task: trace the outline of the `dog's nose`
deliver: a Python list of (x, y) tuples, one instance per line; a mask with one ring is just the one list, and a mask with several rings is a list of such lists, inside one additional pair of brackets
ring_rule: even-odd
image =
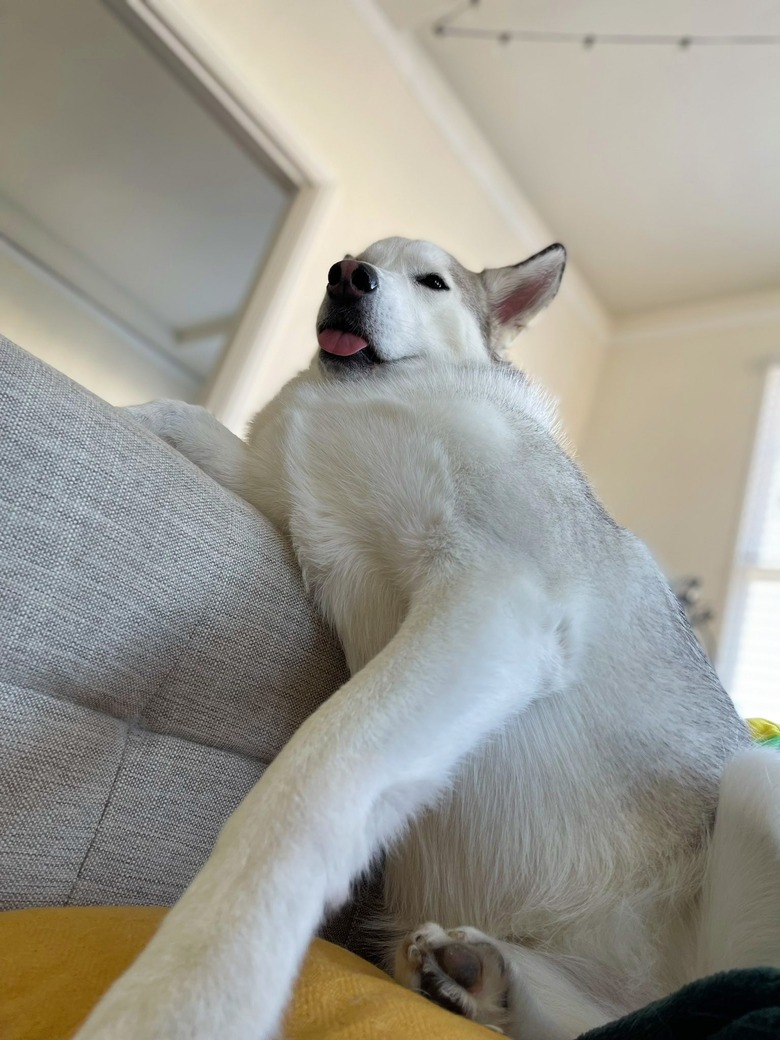
[(333, 265), (328, 272), (328, 279), (327, 292), (330, 297), (345, 302), (354, 301), (369, 293), (376, 291), (379, 283), (375, 270), (366, 264), (351, 259), (341, 261)]

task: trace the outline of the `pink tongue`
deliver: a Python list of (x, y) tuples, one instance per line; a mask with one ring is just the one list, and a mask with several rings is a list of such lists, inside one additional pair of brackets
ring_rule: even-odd
[(362, 337), (334, 329), (325, 329), (318, 334), (318, 342), (321, 349), (333, 355), (346, 356), (353, 355), (368, 346), (367, 341)]

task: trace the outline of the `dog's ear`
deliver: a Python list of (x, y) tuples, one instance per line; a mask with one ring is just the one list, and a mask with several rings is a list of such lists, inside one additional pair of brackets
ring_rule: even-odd
[(550, 303), (558, 291), (566, 263), (566, 250), (561, 244), (554, 244), (516, 265), (484, 270), (480, 276), (487, 292), (488, 304), (497, 346), (505, 346), (533, 317)]

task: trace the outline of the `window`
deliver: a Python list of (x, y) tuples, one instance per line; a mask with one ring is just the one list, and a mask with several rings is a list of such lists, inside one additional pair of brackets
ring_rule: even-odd
[(738, 708), (745, 715), (780, 720), (780, 366), (769, 371), (758, 429), (735, 564), (720, 673)]
[(233, 397), (246, 395), (243, 365), (259, 341), (264, 318), (257, 318), (260, 279), (280, 284), (280, 240), (301, 184), (278, 160), (280, 146), (269, 140), (250, 109), (240, 108), (224, 87), (212, 91), (210, 74), (177, 37), (177, 53), (127, 1), (4, 0), (0, 17), (0, 66), (11, 89), (0, 92), (0, 124), (14, 147), (6, 148), (0, 168), (0, 304), (4, 334), (115, 404), (127, 404), (167, 395), (206, 403), (228, 420)]

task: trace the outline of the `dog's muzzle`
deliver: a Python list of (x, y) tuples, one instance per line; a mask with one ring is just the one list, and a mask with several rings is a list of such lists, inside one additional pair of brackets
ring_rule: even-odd
[(321, 351), (333, 358), (351, 358), (361, 354), (360, 360), (375, 363), (379, 359), (360, 352), (372, 352), (368, 339), (362, 332), (356, 309), (365, 296), (378, 290), (379, 282), (376, 270), (369, 265), (352, 259), (346, 259), (333, 265), (328, 272), (327, 296), (332, 306), (332, 315), (327, 318), (318, 330), (318, 341)]

